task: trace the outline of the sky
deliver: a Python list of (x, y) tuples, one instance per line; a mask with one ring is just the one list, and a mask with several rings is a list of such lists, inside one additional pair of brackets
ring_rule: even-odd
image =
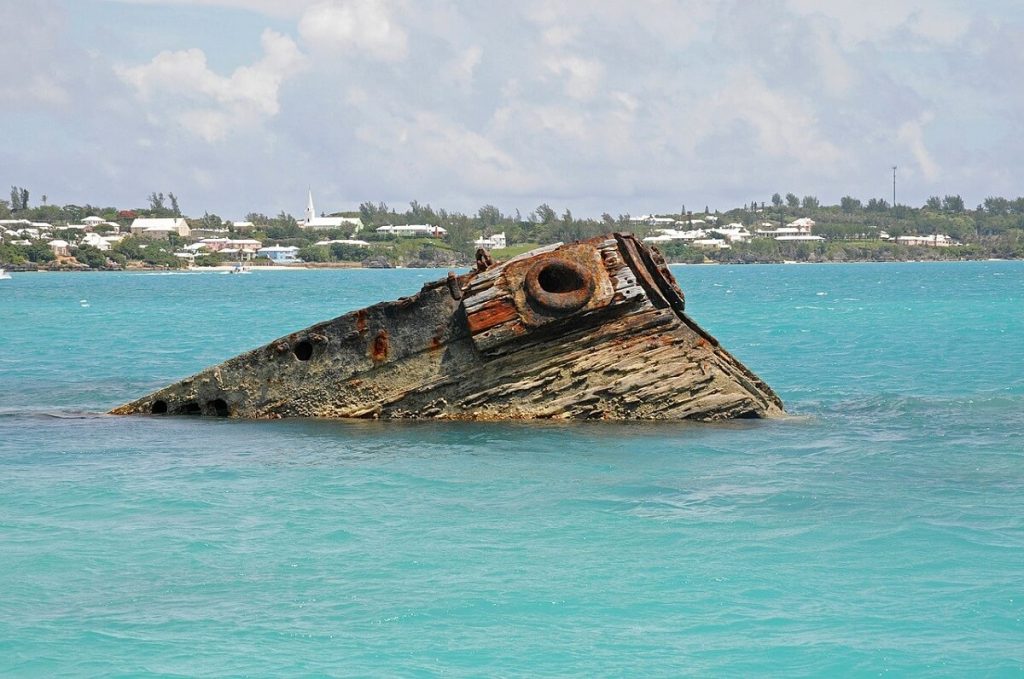
[(620, 0), (489, 2), (464, 0), (0, 0), (0, 184), (28, 187), (32, 202), (145, 206), (150, 192), (174, 192), (186, 214), (239, 219), (249, 212), (302, 214), (310, 188), (320, 212), (354, 210), (362, 201), (384, 202), (403, 211), (410, 201), (471, 213), (485, 203), (526, 215), (541, 203), (589, 216), (725, 209), (791, 192), (835, 204), (843, 196), (891, 198), (895, 164), (898, 202), (919, 206), (931, 195), (961, 194), (970, 207), (993, 195), (1024, 195), (1024, 3), (1007, 0)]

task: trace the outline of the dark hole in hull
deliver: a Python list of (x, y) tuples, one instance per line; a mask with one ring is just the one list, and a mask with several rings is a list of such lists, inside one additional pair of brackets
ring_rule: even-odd
[(735, 419), (761, 419), (761, 415), (759, 415), (756, 411), (750, 410), (752, 411), (746, 411), (737, 415)]
[(579, 272), (572, 268), (554, 261), (539, 272), (537, 280), (541, 288), (547, 293), (564, 293), (579, 290), (585, 286), (585, 282)]
[(156, 400), (152, 405), (151, 410), (152, 414), (166, 414), (168, 411), (168, 405), (166, 401), (160, 400)]
[(201, 410), (200, 405), (194, 402), (188, 402), (183, 408), (183, 413), (187, 415), (201, 415)]
[(311, 342), (307, 340), (301, 340), (295, 344), (293, 351), (297, 359), (301, 361), (307, 361), (311, 358), (313, 351), (313, 347)]
[(227, 417), (231, 414), (228, 405), (225, 400), (219, 398), (209, 402), (208, 407), (219, 417)]

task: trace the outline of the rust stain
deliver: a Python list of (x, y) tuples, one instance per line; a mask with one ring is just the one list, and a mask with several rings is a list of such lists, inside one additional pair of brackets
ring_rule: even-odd
[(475, 254), (476, 264), (476, 268), (478, 272), (482, 272), (496, 265), (497, 263), (486, 249), (482, 248), (478, 248)]
[(447, 276), (446, 283), (449, 290), (449, 293), (453, 300), (457, 301), (462, 299), (463, 295), (458, 278), (454, 272), (449, 271)]
[(390, 342), (388, 334), (385, 330), (380, 330), (375, 337), (370, 346), (371, 353), (371, 357), (374, 362), (381, 362), (386, 360), (388, 356)]
[(467, 320), (471, 333), (476, 333), (502, 323), (515, 319), (518, 315), (515, 305), (508, 300), (502, 299), (496, 299), (485, 304), (468, 316)]
[(356, 328), (359, 333), (365, 332), (367, 328), (367, 315), (365, 309), (360, 309), (362, 310), (357, 311), (355, 316), (356, 322)]

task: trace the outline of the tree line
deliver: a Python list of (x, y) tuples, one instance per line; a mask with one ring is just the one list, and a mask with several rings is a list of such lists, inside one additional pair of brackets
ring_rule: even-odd
[[(870, 248), (870, 253), (863, 252), (863, 244), (881, 241), (882, 235), (945, 234), (962, 244), (966, 250), (948, 250), (944, 256), (979, 256), (1024, 257), (1019, 245), (1024, 233), (1024, 196), (1011, 199), (992, 195), (971, 210), (960, 195), (931, 196), (919, 207), (891, 203), (883, 198), (860, 199), (846, 194), (836, 205), (823, 205), (816, 196), (774, 192), (769, 201), (755, 201), (724, 211), (689, 211), (682, 204), (679, 211), (656, 214), (689, 225), (712, 215), (718, 220), (704, 219), (702, 227), (714, 234), (714, 224), (740, 223), (755, 231), (764, 224), (783, 225), (801, 216), (815, 220), (814, 233), (834, 242), (846, 243), (840, 256), (850, 258), (875, 256), (886, 249)], [(654, 232), (654, 226), (630, 222), (630, 215), (605, 213), (598, 217), (576, 217), (568, 207), (559, 211), (546, 202), (523, 215), (518, 209), (508, 213), (489, 203), (468, 214), (412, 201), (402, 210), (381, 202), (361, 202), (357, 210), (335, 213), (331, 216), (360, 217), (365, 227), (356, 237), (381, 245), (372, 252), (383, 252), (400, 237), (376, 234), (375, 228), (388, 224), (429, 224), (443, 227), (448, 232), (445, 240), (432, 245), (458, 254), (464, 262), (472, 257), (475, 238), (504, 232), (509, 246), (569, 242), (616, 231), (633, 231), (642, 237)], [(350, 248), (314, 246), (316, 241), (354, 237), (354, 227), (348, 226), (328, 230), (308, 231), (290, 214), (281, 210), (275, 217), (253, 212), (245, 216), (253, 227), (239, 228), (210, 212), (189, 219), (193, 229), (227, 229), (229, 234), (255, 238), (267, 244), (292, 245), (308, 249), (303, 252), (312, 258), (351, 259), (369, 251)], [(30, 206), (30, 193), (25, 187), (11, 186), (10, 201), (0, 199), (0, 218), (18, 218), (49, 222), (59, 229), (61, 224), (79, 223), (90, 214), (126, 226), (136, 217), (170, 217), (183, 215), (176, 193), (152, 192), (142, 207), (127, 209), (87, 204), (50, 205), (45, 202)], [(767, 252), (776, 246), (762, 244), (733, 247), (733, 255), (745, 249), (751, 258), (801, 256), (801, 252)], [(697, 255), (678, 244), (663, 248), (670, 257), (692, 258)], [(437, 254), (417, 251), (419, 260), (428, 261)], [(818, 252), (814, 256), (831, 257), (839, 250)], [(433, 244), (427, 240), (417, 247), (428, 248)], [(135, 253), (123, 253), (128, 259)]]

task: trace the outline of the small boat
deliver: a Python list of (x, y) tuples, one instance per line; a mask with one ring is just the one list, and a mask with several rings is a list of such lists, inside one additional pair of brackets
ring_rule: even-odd
[(250, 268), (240, 263), (238, 263), (231, 269), (221, 273), (230, 274), (247, 274), (251, 273)]
[(688, 419), (705, 421), (783, 416), (783, 404), (769, 386), (727, 351), (686, 313), (684, 297), (661, 255), (630, 234), (610, 234), (579, 242), (546, 246), (500, 263), (481, 248), (474, 270), (426, 284), (417, 294), (357, 310), (293, 333), (112, 410), (112, 414), (199, 415), (240, 418), (317, 417), (477, 419)]
[(11, 279), (11, 276), (2, 268), (0, 268), (0, 280), (4, 280)]

